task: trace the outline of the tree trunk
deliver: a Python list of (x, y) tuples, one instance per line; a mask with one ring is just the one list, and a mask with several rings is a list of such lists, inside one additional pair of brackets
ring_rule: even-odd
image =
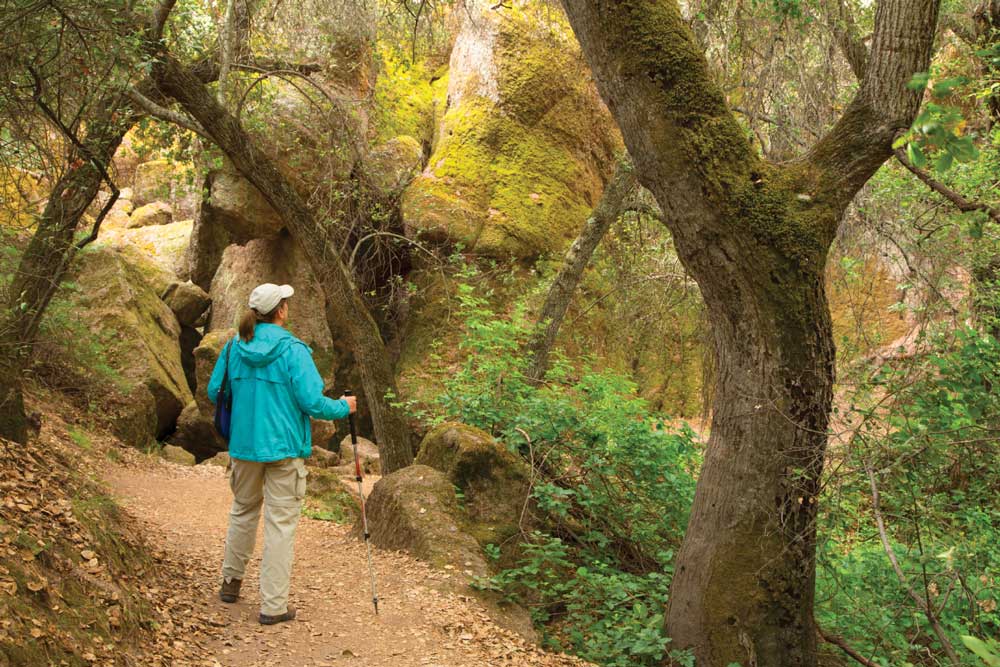
[(597, 205), (585, 223), (583, 230), (567, 252), (562, 265), (548, 292), (538, 318), (538, 329), (528, 342), (524, 351), (530, 358), (526, 376), (532, 384), (540, 384), (549, 368), (549, 356), (566, 312), (585, 269), (598, 245), (624, 208), (626, 197), (638, 188), (630, 163), (619, 162)]
[(392, 403), (398, 396), (392, 367), (377, 325), (360, 296), (344, 263), (330, 240), (331, 236), (315, 218), (303, 199), (265, 153), (258, 148), (239, 122), (221, 106), (196, 77), (157, 45), (153, 45), (157, 59), (153, 74), (163, 93), (177, 100), (189, 115), (196, 119), (244, 177), (254, 185), (281, 216), (305, 251), (331, 308), (344, 323), (344, 334), (357, 360), (379, 447), (383, 475), (412, 464), (413, 456), (409, 428), (403, 415)]
[[(97, 193), (111, 159), (132, 122), (117, 118), (120, 95), (111, 94), (98, 102), (80, 149), (73, 150), (68, 161), (69, 166), (53, 187), (35, 232), (24, 253), (12, 280), (2, 328), (4, 338), (9, 342), (0, 362), (0, 436), (19, 442), (26, 442), (27, 432), (23, 400), (22, 374), (30, 358), (38, 328), (45, 311), (67, 271), (76, 252), (75, 237), (80, 222)], [(100, 223), (100, 217), (95, 223), (95, 229)]]
[(880, 0), (864, 78), (856, 96), (836, 125), (800, 160), (774, 165), (755, 154), (710, 75), (704, 55), (683, 19), (676, 0), (563, 0), (572, 27), (593, 71), (600, 92), (617, 121), (641, 183), (655, 195), (673, 235), (677, 254), (702, 291), (711, 324), (719, 370), (712, 428), (686, 534), (676, 562), (665, 626), (675, 648), (692, 648), (699, 666), (724, 667), (733, 661), (747, 667), (813, 667), (816, 663), (816, 631), (812, 616), (815, 570), (815, 521), (832, 392), (834, 352), (823, 278), (826, 256), (843, 212), (859, 189), (891, 154), (894, 136), (909, 127), (919, 108), (920, 95), (906, 86), (914, 73), (928, 70), (939, 0)]
[[(712, 324), (718, 372), (711, 433), (684, 542), (678, 555), (667, 613), (669, 633), (675, 645), (693, 648), (699, 665), (796, 666), (815, 664), (816, 644), (812, 617), (815, 564), (815, 519), (832, 395), (834, 348), (821, 261), (800, 265), (764, 257), (735, 257), (729, 271), (713, 270), (714, 278), (699, 272)], [(735, 278), (743, 285), (736, 299), (731, 297), (729, 280)]]

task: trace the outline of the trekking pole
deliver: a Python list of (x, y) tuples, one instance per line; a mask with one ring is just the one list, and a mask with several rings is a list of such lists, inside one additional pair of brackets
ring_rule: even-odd
[[(378, 599), (376, 581), (373, 565), (371, 550), (370, 535), (368, 527), (363, 489), (363, 482), (362, 469), (358, 452), (358, 444), (355, 417), (355, 413), (349, 413), (349, 426), (355, 461), (356, 478), (358, 485), (361, 508), (363, 534), (367, 552), (367, 559), (371, 583), (372, 597), (375, 614), (378, 615)], [(351, 391), (345, 390), (344, 396), (353, 396)]]

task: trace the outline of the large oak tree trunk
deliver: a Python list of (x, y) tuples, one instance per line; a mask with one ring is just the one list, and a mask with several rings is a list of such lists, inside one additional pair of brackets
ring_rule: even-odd
[(747, 667), (813, 667), (816, 663), (816, 632), (812, 616), (815, 569), (815, 521), (832, 392), (834, 351), (823, 281), (825, 258), (846, 205), (892, 152), (893, 138), (910, 125), (919, 107), (920, 95), (907, 87), (914, 73), (928, 70), (939, 0), (880, 0), (870, 50), (859, 92), (836, 125), (801, 159), (776, 166), (765, 161), (752, 149), (713, 81), (702, 52), (673, 0), (563, 0), (569, 20), (593, 71), (600, 92), (618, 122), (641, 183), (654, 194), (672, 231), (678, 256), (701, 289), (710, 319), (719, 369), (710, 436), (689, 523), (675, 568), (665, 626), (675, 648), (692, 648), (700, 667), (724, 667), (733, 661)]
[(197, 121), (245, 178), (253, 184), (284, 220), (292, 234), (304, 249), (330, 306), (344, 325), (343, 333), (357, 360), (364, 391), (370, 410), (380, 454), (383, 475), (412, 464), (413, 456), (409, 426), (400, 410), (392, 404), (398, 393), (390, 359), (376, 323), (357, 290), (348, 270), (331, 241), (332, 236), (313, 215), (304, 200), (278, 169), (273, 160), (260, 149), (238, 121), (220, 105), (196, 76), (155, 44), (157, 61), (153, 73), (162, 93), (173, 98)]

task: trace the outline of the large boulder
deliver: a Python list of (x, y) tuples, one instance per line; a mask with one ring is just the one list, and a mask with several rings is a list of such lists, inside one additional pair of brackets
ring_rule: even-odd
[(444, 473), (424, 465), (412, 465), (384, 477), (376, 483), (366, 505), (371, 541), (380, 548), (405, 551), (441, 569), (453, 570), (471, 577), (488, 575), (488, 567), (476, 540), (462, 530), (459, 524), (461, 512), (453, 485)]
[(202, 325), (202, 317), (211, 305), (211, 298), (204, 290), (190, 282), (182, 282), (178, 281), (170, 284), (162, 294), (162, 298), (175, 314), (182, 325), (190, 327), (197, 327)]
[(157, 264), (166, 274), (167, 285), (173, 282), (187, 280), (189, 275), (188, 262), (188, 248), (191, 243), (193, 223), (191, 219), (167, 224), (133, 228), (126, 228), (122, 225), (116, 224), (109, 226), (105, 223), (102, 227), (97, 243), (110, 246), (121, 251), (130, 248), (139, 252)]
[(149, 282), (147, 268), (141, 261), (130, 261), (120, 252), (105, 246), (96, 246), (79, 254), (66, 295), (73, 303), (75, 311), (90, 329), (93, 343), (102, 348), (106, 361), (128, 392), (141, 385), (152, 395), (156, 413), (155, 428), (152, 436), (161, 437), (172, 430), (182, 410), (193, 398), (183, 371), (179, 344), (180, 326), (175, 315), (160, 298), (160, 294)]
[(433, 241), (458, 243), (483, 256), (530, 258), (560, 250), (573, 238), (599, 198), (622, 143), (611, 118), (600, 99), (568, 24), (556, 9), (542, 3), (527, 4), (515, 11), (478, 0), (467, 4), (467, 14), (452, 51), (449, 69), (448, 108), (436, 134), (438, 139), (425, 170), (406, 190), (402, 203), (407, 232)]
[(234, 243), (244, 243), (252, 239), (265, 238), (276, 238), (285, 226), (281, 217), (271, 206), (254, 186), (231, 167), (210, 172), (206, 178), (207, 190), (207, 198), (202, 201), (199, 215), (202, 220), (222, 227), (228, 231)]
[(216, 432), (213, 425), (213, 420), (202, 413), (197, 402), (193, 401), (185, 407), (178, 420), (176, 432), (170, 437), (170, 442), (192, 454), (198, 462), (213, 458), (220, 453), (228, 451), (228, 444)]
[[(380, 470), (380, 454), (377, 445), (372, 441), (362, 437), (358, 437), (357, 450), (357, 454), (362, 466), (363, 471), (367, 474), (379, 474)], [(339, 448), (339, 460), (341, 464), (354, 464), (354, 446), (349, 435), (341, 441)]]
[(530, 492), (530, 470), (523, 460), (509, 451), (488, 434), (476, 428), (460, 423), (444, 423), (431, 430), (422, 441), (415, 462), (442, 471), (451, 483), (462, 491), (464, 498), (464, 508), (468, 520), (467, 529), (483, 544), (500, 544), (518, 532), (522, 511)]
[(133, 210), (126, 226), (128, 228), (137, 228), (151, 226), (165, 225), (173, 222), (173, 210), (169, 203), (158, 201), (141, 206)]
[(247, 308), (247, 300), (253, 288), (262, 283), (291, 284), (295, 289), (295, 294), (289, 301), (288, 329), (314, 350), (319, 363), (320, 357), (331, 354), (333, 343), (327, 318), (325, 298), (318, 282), (313, 275), (308, 260), (298, 244), (288, 236), (270, 240), (262, 239), (252, 241), (243, 246), (231, 245), (226, 249), (209, 291), (212, 302), (212, 310), (208, 328), (212, 331), (236, 327), (240, 318)]
[[(521, 607), (507, 603), (494, 594), (469, 588), (468, 584), (478, 577), (487, 576), (490, 571), (477, 540), (466, 531), (466, 517), (458, 502), (453, 484), (445, 474), (428, 466), (416, 464), (396, 471), (384, 477), (375, 484), (366, 505), (371, 542), (380, 548), (404, 551), (452, 575), (452, 581), (445, 586), (464, 594), (474, 593), (480, 599), (495, 622), (533, 641), (537, 639), (528, 613)], [(361, 537), (362, 528), (358, 521), (354, 527), (354, 536)]]

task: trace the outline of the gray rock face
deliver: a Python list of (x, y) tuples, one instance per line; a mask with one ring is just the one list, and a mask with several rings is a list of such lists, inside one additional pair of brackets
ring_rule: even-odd
[[(379, 451), (376, 444), (366, 438), (358, 437), (357, 454), (362, 466), (363, 472), (367, 474), (379, 474), (380, 470), (380, 458)], [(341, 441), (339, 451), (341, 464), (347, 464), (354, 465), (354, 449), (349, 435)]]
[(236, 172), (227, 169), (212, 171), (208, 176), (208, 197), (202, 204), (200, 213), (201, 217), (210, 219), (211, 223), (220, 225), (229, 232), (234, 242), (242, 243), (253, 239), (276, 238), (285, 226), (280, 216), (268, 203), (256, 188)]
[(326, 315), (326, 302), (318, 283), (312, 274), (309, 263), (300, 247), (289, 236), (272, 240), (254, 240), (243, 246), (231, 245), (226, 249), (209, 291), (213, 306), (209, 324), (209, 331), (236, 327), (247, 307), (247, 301), (253, 288), (262, 283), (291, 284), (296, 293), (289, 301), (289, 317), (287, 328), (313, 349), (319, 367), (322, 355), (330, 355), (333, 345), (332, 337)]

